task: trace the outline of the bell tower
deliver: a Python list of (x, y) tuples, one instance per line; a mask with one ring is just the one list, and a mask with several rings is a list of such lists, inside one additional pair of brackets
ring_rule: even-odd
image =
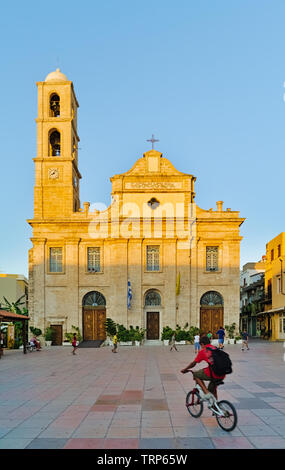
[(38, 92), (38, 115), (36, 119), (37, 127), (37, 156), (34, 160), (35, 166), (34, 211), (34, 219), (51, 219), (69, 217), (74, 212), (78, 211), (80, 206), (79, 193), (79, 181), (81, 177), (78, 168), (78, 146), (79, 138), (77, 132), (77, 109), (79, 105), (74, 91), (73, 83), (58, 69), (46, 77), (45, 82), (37, 82)]

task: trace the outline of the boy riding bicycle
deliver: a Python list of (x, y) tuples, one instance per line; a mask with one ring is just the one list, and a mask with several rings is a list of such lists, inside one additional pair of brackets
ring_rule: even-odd
[[(217, 398), (216, 393), (215, 381), (224, 379), (225, 375), (219, 376), (215, 374), (211, 368), (211, 366), (213, 363), (212, 354), (210, 350), (217, 349), (211, 345), (210, 340), (207, 336), (203, 336), (200, 341), (201, 349), (194, 360), (185, 368), (180, 371), (184, 374), (188, 372), (198, 363), (205, 361), (208, 363), (208, 367), (201, 369), (193, 373), (193, 377), (202, 390), (202, 394), (200, 391), (201, 398), (209, 401), (211, 405), (214, 401), (214, 397)], [(203, 381), (210, 381), (208, 389)]]

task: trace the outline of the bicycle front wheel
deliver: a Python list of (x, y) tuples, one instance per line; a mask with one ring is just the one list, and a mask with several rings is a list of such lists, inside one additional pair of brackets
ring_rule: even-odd
[(186, 405), (187, 409), (191, 416), (192, 416), (196, 418), (200, 417), (203, 411), (203, 404), (201, 401), (199, 394), (196, 390), (192, 390), (187, 394), (186, 399)]
[(216, 415), (216, 419), (218, 423), (219, 426), (224, 430), (228, 432), (233, 431), (235, 428), (237, 424), (237, 414), (234, 406), (229, 402), (225, 400), (222, 400), (217, 403), (220, 409), (221, 409), (225, 415), (221, 416)]

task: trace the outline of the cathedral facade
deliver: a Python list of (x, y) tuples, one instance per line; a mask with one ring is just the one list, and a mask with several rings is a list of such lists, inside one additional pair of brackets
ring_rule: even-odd
[(108, 317), (127, 327), (137, 325), (146, 329), (147, 340), (160, 340), (163, 326), (199, 326), (202, 330), (215, 332), (222, 325), (239, 323), (240, 227), (244, 220), (237, 211), (223, 210), (223, 201), (218, 201), (216, 209), (202, 210), (195, 203), (195, 177), (177, 170), (159, 151), (152, 149), (137, 160), (129, 171), (112, 177), (112, 203), (106, 210), (98, 211), (87, 202), (81, 206), (79, 196), (79, 184), (81, 177), (78, 167), (77, 100), (72, 82), (58, 69), (46, 77), (45, 82), (38, 82), (37, 155), (35, 159), (34, 218), (28, 221), (33, 230), (32, 245), (29, 254), (29, 312), (32, 325), (41, 329), (52, 327), (55, 334), (55, 344), (60, 344), (73, 325), (79, 328), (85, 340), (105, 339), (104, 321)]

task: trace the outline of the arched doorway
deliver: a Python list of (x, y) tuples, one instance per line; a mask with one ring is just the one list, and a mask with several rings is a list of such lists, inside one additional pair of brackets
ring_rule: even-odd
[(217, 337), (216, 333), (223, 324), (224, 320), (223, 307), (223, 298), (219, 292), (213, 291), (208, 291), (201, 297), (200, 304), (200, 326), (201, 332), (206, 334), (210, 330), (213, 334), (213, 338)]
[(160, 315), (161, 297), (159, 292), (153, 289), (150, 290), (145, 293), (145, 301), (144, 303), (146, 315), (146, 338), (149, 340), (158, 340), (160, 336)]
[(106, 338), (105, 324), (106, 318), (106, 300), (104, 295), (97, 291), (93, 291), (86, 294), (83, 299), (83, 338), (85, 341), (92, 340), (105, 340)]

